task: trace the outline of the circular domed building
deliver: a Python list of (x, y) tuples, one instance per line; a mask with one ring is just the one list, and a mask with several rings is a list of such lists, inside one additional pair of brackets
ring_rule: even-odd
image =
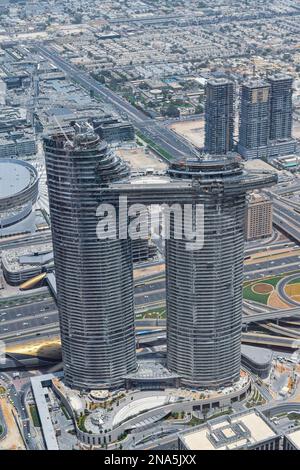
[[(33, 204), (36, 202), (38, 195), (38, 177), (37, 170), (31, 165), (24, 161), (13, 159), (0, 159), (0, 236), (8, 234), (11, 230), (12, 226), (19, 223), (27, 218), (31, 213)], [(17, 230), (22, 232), (22, 229)]]

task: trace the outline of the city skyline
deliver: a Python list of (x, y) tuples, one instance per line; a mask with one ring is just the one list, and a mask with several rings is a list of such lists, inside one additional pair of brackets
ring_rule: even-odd
[(201, 463), (201, 450), (254, 450), (281, 451), (300, 449), (300, 60), (300, 8), (296, 0), (215, 0), (60, 0), (2, 0), (0, 10), (0, 450), (99, 450), (100, 463), (136, 466), (150, 464), (185, 466)]

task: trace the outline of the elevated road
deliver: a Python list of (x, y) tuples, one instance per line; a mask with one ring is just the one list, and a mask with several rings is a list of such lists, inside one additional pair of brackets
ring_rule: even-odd
[(300, 320), (300, 308), (294, 308), (296, 309), (275, 310), (267, 312), (257, 313), (250, 315), (244, 315), (243, 318), (243, 325), (247, 325), (251, 323), (258, 323), (271, 321), (275, 320), (279, 320), (285, 318), (299, 318)]
[(273, 200), (273, 223), (284, 232), (295, 240), (300, 244), (300, 213), (296, 212), (293, 207), (290, 206), (284, 202), (273, 197), (272, 202)]
[(264, 334), (256, 333), (242, 333), (242, 342), (245, 343), (255, 344), (264, 346), (267, 345), (275, 347), (279, 347), (291, 349), (300, 349), (300, 339), (297, 339), (282, 337), (273, 336)]
[(105, 86), (101, 84), (93, 78), (64, 59), (51, 49), (41, 45), (35, 45), (36, 51), (43, 57), (49, 60), (65, 73), (71, 79), (87, 90), (88, 92), (92, 92), (104, 102), (110, 105), (121, 115), (125, 114), (135, 127), (162, 149), (169, 153), (175, 159), (182, 159), (183, 157), (192, 155), (191, 145), (172, 131), (155, 121), (132, 105), (123, 98)]

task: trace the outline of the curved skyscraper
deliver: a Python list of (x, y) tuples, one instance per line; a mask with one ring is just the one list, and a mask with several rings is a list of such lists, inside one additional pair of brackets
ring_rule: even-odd
[(168, 172), (174, 184), (190, 184), (189, 196), (178, 193), (178, 201), (182, 204), (192, 204), (194, 212), (193, 219), (194, 227), (196, 206), (203, 207), (203, 246), (198, 249), (187, 248), (187, 239), (175, 239), (176, 231), (171, 229), (171, 239), (166, 241), (167, 334), (167, 362), (169, 370), (178, 374), (183, 384), (193, 387), (215, 388), (232, 384), (240, 378), (241, 356), (242, 288), (243, 282), (244, 234), (246, 198), (246, 191), (274, 183), (277, 178), (269, 174), (247, 174), (236, 157), (202, 156), (202, 158), (171, 164)]
[(122, 376), (136, 370), (133, 293), (132, 256), (130, 240), (98, 240), (96, 232), (98, 220), (96, 215), (97, 207), (102, 201), (101, 190), (110, 182), (119, 180), (128, 174), (128, 167), (111, 152), (98, 136), (86, 128), (82, 129), (76, 128), (50, 134), (44, 138), (53, 242), (58, 302), (65, 381), (70, 387), (83, 390), (118, 387), (123, 383)]

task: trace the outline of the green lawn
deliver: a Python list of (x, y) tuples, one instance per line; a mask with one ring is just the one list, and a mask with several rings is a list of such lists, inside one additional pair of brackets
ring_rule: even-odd
[(37, 427), (41, 427), (40, 419), (38, 414), (37, 407), (34, 405), (30, 405), (30, 412), (34, 426)]
[(300, 282), (300, 277), (298, 278), (296, 278), (290, 281), (289, 281), (287, 285), (299, 284)]
[(77, 419), (78, 428), (83, 432), (87, 432), (86, 428), (85, 427), (85, 421), (86, 417), (83, 413), (82, 415), (80, 415)]
[(136, 130), (136, 135), (147, 144), (148, 144), (150, 148), (151, 148), (161, 155), (163, 157), (167, 159), (168, 160), (172, 160), (173, 158), (173, 157), (170, 153), (166, 151), (158, 145), (151, 139), (143, 135), (141, 132), (137, 131)]
[(290, 412), (292, 413), (288, 413), (287, 416), (289, 420), (296, 420), (300, 419), (300, 413), (294, 412)]
[(259, 280), (260, 281), (256, 280), (252, 282), (251, 281), (247, 281), (247, 283), (244, 283), (243, 294), (244, 299), (255, 301), (263, 304), (267, 304), (270, 293), (266, 294), (262, 294), (254, 292), (253, 293), (252, 287), (256, 284), (263, 283), (271, 285), (275, 288), (280, 280), (287, 276), (284, 274), (267, 278)]
[(164, 307), (158, 307), (160, 308), (156, 308), (150, 309), (146, 311), (140, 312), (136, 314), (136, 318), (139, 319), (165, 319), (166, 317), (166, 308)]
[(269, 296), (271, 294), (262, 294), (254, 292), (253, 293), (252, 286), (256, 284), (254, 283), (243, 288), (243, 298), (249, 300), (261, 303), (267, 305)]

